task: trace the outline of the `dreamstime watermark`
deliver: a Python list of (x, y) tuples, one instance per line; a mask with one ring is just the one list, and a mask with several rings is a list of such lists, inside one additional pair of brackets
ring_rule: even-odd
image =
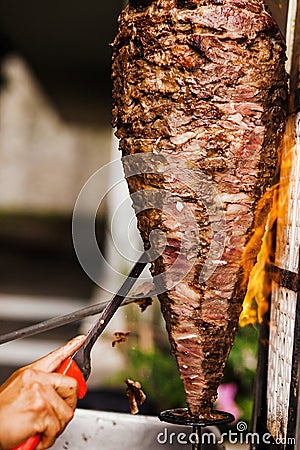
[[(134, 242), (130, 239), (132, 222), (128, 223), (123, 218), (122, 211), (130, 209), (132, 203), (135, 214), (147, 216), (147, 211), (156, 211), (156, 217), (161, 217), (156, 228), (150, 230), (149, 238), (150, 248), (147, 252), (148, 260), (153, 261), (163, 254), (170, 239), (176, 246), (174, 253), (175, 257), (171, 256), (164, 272), (152, 277), (155, 288), (150, 294), (155, 295), (170, 289), (181, 282), (199, 260), (199, 248), (203, 248), (202, 253), (205, 260), (199, 275), (200, 282), (207, 280), (217, 268), (224, 250), (226, 234), (225, 225), (225, 211), (219, 194), (214, 184), (208, 176), (172, 155), (166, 156), (142, 153), (122, 157), (122, 169), (120, 160), (113, 161), (96, 171), (85, 184), (78, 197), (73, 211), (72, 230), (74, 248), (81, 265), (89, 277), (101, 288), (113, 294), (112, 288), (109, 284), (111, 277), (122, 276), (112, 262), (107, 260), (98, 245), (95, 229), (97, 213), (100, 206), (122, 186), (123, 191), (127, 190), (125, 178), (136, 183), (129, 198), (122, 196), (115, 203), (109, 232), (117, 253), (128, 264), (134, 263), (130, 249), (134, 249), (136, 260), (139, 256), (136, 251)], [(114, 230), (114, 222), (122, 223), (123, 231), (121, 243)], [(206, 232), (205, 238), (200, 238), (199, 217)], [(104, 192), (99, 192), (99, 188), (103, 186), (103, 179), (110, 180)], [(170, 233), (159, 226), (163, 223), (169, 227)], [(99, 277), (100, 270), (106, 277)], [(142, 282), (150, 280), (139, 277)], [(144, 180), (139, 184), (135, 182), (139, 180)], [(127, 235), (124, 230), (128, 230)]]
[(265, 433), (261, 435), (253, 432), (247, 432), (247, 423), (242, 421), (241, 421), (236, 424), (236, 429), (231, 429), (221, 434), (216, 434), (211, 431), (203, 430), (200, 436), (194, 432), (189, 433), (179, 432), (175, 432), (165, 427), (164, 430), (157, 435), (157, 442), (162, 445), (175, 445), (199, 444), (199, 438), (202, 445), (213, 445), (222, 444), (226, 442), (233, 445), (240, 444), (257, 445), (262, 444), (269, 445), (273, 443), (280, 445), (295, 445), (295, 438), (288, 437), (276, 438), (274, 439), (270, 433)]

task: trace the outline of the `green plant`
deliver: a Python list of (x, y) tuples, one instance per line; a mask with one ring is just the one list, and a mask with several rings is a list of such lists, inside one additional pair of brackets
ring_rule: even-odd
[(248, 326), (243, 328), (239, 328), (235, 341), (227, 362), (224, 375), (223, 383), (236, 383), (237, 387), (237, 393), (235, 401), (241, 411), (242, 419), (250, 424), (251, 420), (253, 404), (253, 392), (257, 358), (258, 338), (258, 330), (252, 326)]

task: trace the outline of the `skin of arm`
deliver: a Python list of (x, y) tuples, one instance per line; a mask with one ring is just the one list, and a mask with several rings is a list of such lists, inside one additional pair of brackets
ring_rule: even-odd
[(51, 447), (73, 417), (77, 401), (77, 381), (70, 377), (54, 372), (66, 358), (72, 355), (84, 342), (86, 336), (78, 336), (53, 352), (29, 365), (21, 368), (14, 372), (0, 387), (0, 450), (9, 450), (35, 434), (42, 434), (37, 450), (41, 450)]

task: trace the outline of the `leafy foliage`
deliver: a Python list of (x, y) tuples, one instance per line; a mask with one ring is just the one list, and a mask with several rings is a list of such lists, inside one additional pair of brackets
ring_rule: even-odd
[(254, 378), (255, 378), (257, 356), (258, 338), (258, 330), (251, 326), (248, 326), (244, 328), (239, 328), (238, 333), (235, 339), (234, 345), (229, 356), (225, 370), (223, 382), (235, 382), (238, 387), (238, 391), (235, 400), (241, 410), (242, 414), (241, 418), (250, 424), (251, 420), (253, 404)]

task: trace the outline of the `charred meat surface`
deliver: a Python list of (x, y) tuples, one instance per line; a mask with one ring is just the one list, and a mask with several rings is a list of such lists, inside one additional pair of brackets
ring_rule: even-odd
[[(287, 79), (285, 71), (285, 44), (277, 26), (263, 0), (131, 0), (119, 17), (119, 32), (115, 39), (112, 68), (113, 90), (113, 123), (116, 127), (124, 160), (130, 155), (134, 156), (130, 169), (130, 159), (124, 165), (130, 191), (133, 195), (133, 205), (137, 212), (138, 224), (145, 246), (149, 247), (149, 237), (152, 229), (160, 229), (164, 236), (164, 252), (152, 264), (153, 276), (163, 274), (164, 293), (160, 287), (159, 299), (166, 322), (172, 350), (176, 357), (190, 414), (198, 417), (209, 418), (236, 330), (250, 270), (256, 259), (261, 244), (254, 245), (247, 256), (247, 244), (253, 235), (255, 224), (255, 213), (259, 200), (275, 181), (278, 151), (285, 124), (287, 96)], [(159, 199), (153, 207), (142, 208), (139, 200), (140, 192), (157, 192)], [(261, 211), (260, 222), (264, 223), (269, 209), (267, 204)], [(213, 244), (219, 245), (218, 256), (210, 251)], [(181, 278), (172, 285), (172, 278), (181, 274)], [(178, 261), (176, 272), (168, 270)], [(217, 198), (219, 202), (215, 209), (210, 209)], [(243, 261), (246, 256), (250, 261), (245, 268)], [(153, 163), (152, 171), (147, 166), (150, 159)], [(222, 224), (217, 231), (215, 227), (218, 221)], [(168, 206), (173, 198), (174, 208)]]

